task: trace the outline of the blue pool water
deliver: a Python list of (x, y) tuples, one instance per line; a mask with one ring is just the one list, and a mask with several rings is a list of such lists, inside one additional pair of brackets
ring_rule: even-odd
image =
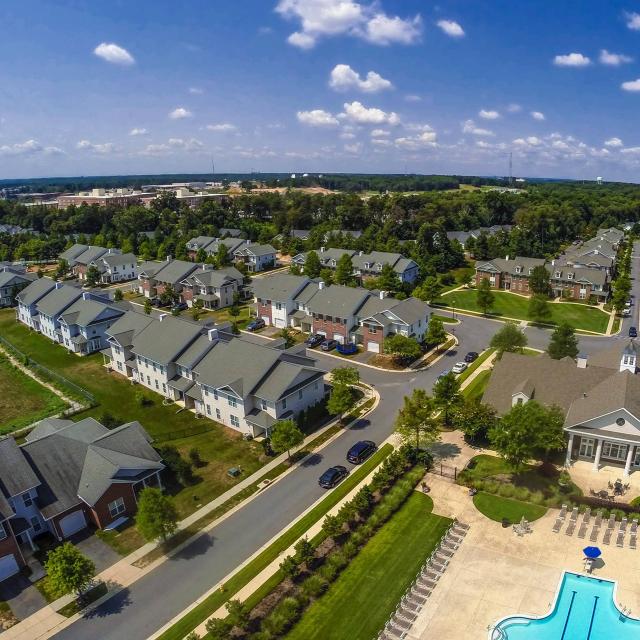
[(491, 640), (640, 640), (640, 620), (625, 616), (617, 607), (614, 601), (614, 582), (566, 572), (563, 578), (553, 611), (548, 616), (538, 619), (533, 619), (522, 616), (514, 616), (501, 621), (492, 632)]

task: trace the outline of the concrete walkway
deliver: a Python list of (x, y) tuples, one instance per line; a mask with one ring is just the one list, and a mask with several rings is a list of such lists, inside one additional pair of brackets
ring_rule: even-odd
[[(95, 580), (104, 582), (108, 588), (108, 593), (80, 614), (67, 618), (56, 612), (73, 600), (74, 596), (68, 595), (56, 600), (3, 633), (2, 640), (37, 640), (49, 638), (147, 574), (164, 562), (177, 554), (197, 537), (211, 530), (259, 495), (264, 489), (271, 486), (303, 464), (310, 457), (339, 437), (345, 431), (341, 430), (304, 458), (293, 465), (269, 484), (265, 486), (212, 522), (181, 544), (155, 560), (141, 567), (135, 566), (136, 563), (158, 547), (160, 543), (154, 542), (146, 544), (97, 575)], [(244, 489), (255, 484), (267, 473), (288, 459), (285, 452), (220, 496), (189, 516), (179, 523), (178, 530), (184, 529), (215, 510)], [(321, 429), (308, 436), (301, 445), (291, 452), (294, 453), (302, 449), (337, 423), (335, 419)], [(357, 407), (374, 397), (375, 403), (364, 415), (374, 410), (380, 399), (379, 394), (371, 389), (362, 399)], [(244, 564), (237, 568), (238, 571)]]

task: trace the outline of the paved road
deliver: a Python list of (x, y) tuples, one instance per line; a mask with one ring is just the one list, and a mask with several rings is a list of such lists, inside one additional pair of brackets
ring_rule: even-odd
[[(89, 617), (80, 620), (55, 636), (56, 640), (83, 640), (94, 637), (103, 640), (144, 640), (187, 607), (264, 544), (324, 493), (317, 484), (318, 475), (327, 467), (343, 462), (347, 449), (359, 439), (365, 438), (380, 442), (391, 433), (393, 422), (404, 396), (417, 387), (430, 388), (438, 374), (449, 368), (468, 351), (481, 351), (487, 346), (493, 334), (501, 327), (501, 323), (480, 318), (460, 316), (461, 322), (454, 330), (460, 342), (459, 350), (448, 354), (427, 371), (404, 373), (386, 373), (366, 367), (359, 367), (362, 379), (376, 388), (383, 399), (369, 418), (369, 424), (361, 429), (347, 431), (306, 464), (276, 483), (209, 533), (200, 536), (180, 553), (100, 607)], [(609, 345), (614, 338), (580, 337), (580, 349), (588, 353), (593, 353)], [(529, 327), (526, 331), (530, 346), (543, 349), (547, 346), (550, 331)], [(340, 362), (334, 358), (317, 353), (320, 366), (330, 369)], [(635, 298), (640, 300), (640, 282), (636, 278), (633, 282)], [(637, 245), (633, 265), (637, 276), (640, 249)], [(624, 336), (631, 321), (625, 321)], [(633, 311), (637, 326), (637, 310)]]

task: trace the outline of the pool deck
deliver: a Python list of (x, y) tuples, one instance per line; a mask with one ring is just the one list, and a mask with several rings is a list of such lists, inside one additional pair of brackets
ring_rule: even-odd
[[(458, 486), (445, 479), (429, 475), (428, 479), (435, 505), (434, 513), (457, 518), (472, 525), (463, 543), (456, 553), (407, 637), (413, 640), (487, 640), (490, 627), (503, 617), (520, 614), (543, 616), (550, 611), (564, 570), (580, 573), (584, 571), (582, 549), (593, 543), (577, 537), (577, 528), (572, 536), (551, 531), (558, 510), (552, 509), (542, 518), (532, 523), (533, 532), (519, 538), (511, 528), (503, 529), (501, 525), (486, 518), (476, 510), (466, 488)], [(602, 533), (596, 543), (602, 550), (602, 560), (592, 575), (617, 581), (618, 605), (630, 608), (632, 616), (640, 616), (640, 549), (633, 551), (626, 545), (622, 548), (616, 547), (614, 537), (611, 545), (602, 545)]]

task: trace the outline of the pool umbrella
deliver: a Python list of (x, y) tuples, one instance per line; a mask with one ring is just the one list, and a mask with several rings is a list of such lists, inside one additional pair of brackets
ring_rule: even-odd
[(583, 549), (583, 551), (584, 555), (588, 558), (593, 559), (598, 558), (601, 554), (601, 550), (597, 547), (591, 546), (589, 546)]

